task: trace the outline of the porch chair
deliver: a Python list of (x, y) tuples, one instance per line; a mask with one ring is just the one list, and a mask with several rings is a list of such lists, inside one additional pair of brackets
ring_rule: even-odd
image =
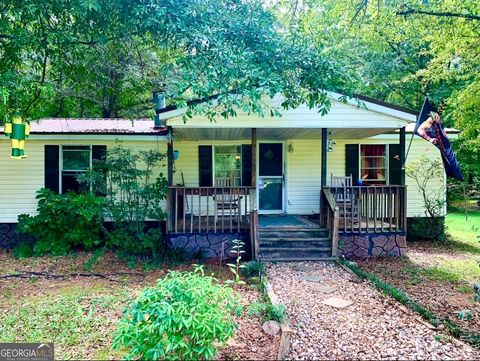
[(344, 219), (348, 216), (349, 217), (354, 218), (358, 211), (356, 203), (355, 195), (352, 191), (352, 175), (348, 176), (335, 176), (331, 173), (331, 187), (334, 188), (334, 198), (339, 209), (341, 215)]
[(229, 188), (227, 193), (223, 194), (218, 192), (214, 197), (214, 224), (217, 224), (219, 217), (226, 217), (224, 216), (232, 217), (232, 214), (237, 221), (240, 222), (241, 210), (241, 201), (242, 197), (235, 193), (232, 187), (236, 187), (234, 178), (226, 178), (220, 177), (215, 179), (215, 186), (222, 188)]

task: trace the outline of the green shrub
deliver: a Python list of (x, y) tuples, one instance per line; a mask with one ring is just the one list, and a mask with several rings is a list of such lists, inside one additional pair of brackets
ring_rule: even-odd
[(263, 263), (256, 261), (251, 261), (244, 264), (244, 268), (241, 269), (241, 275), (248, 279), (254, 277), (260, 277), (263, 273), (265, 270), (265, 266)]
[(32, 249), (35, 255), (51, 254), (56, 255), (65, 255), (74, 247), (81, 246), (87, 249), (91, 249), (103, 242), (100, 237), (103, 224), (102, 212), (103, 204), (103, 198), (90, 194), (78, 194), (70, 192), (63, 195), (59, 195), (50, 190), (42, 188), (37, 193), (36, 199), (38, 199), (37, 216), (31, 216), (27, 214), (18, 215), (18, 228), (20, 232), (34, 236), (36, 241)]
[(13, 248), (12, 252), (15, 258), (25, 258), (32, 257), (34, 254), (33, 249), (33, 245), (25, 243), (26, 242), (22, 242)]
[(249, 306), (248, 313), (251, 315), (255, 315), (262, 318), (264, 321), (268, 321), (273, 320), (279, 322), (283, 322), (286, 317), (286, 309), (284, 305), (279, 304), (273, 305), (275, 304), (267, 303), (254, 302)]
[(146, 224), (146, 220), (160, 222), (166, 219), (166, 214), (162, 206), (163, 202), (166, 198), (169, 183), (160, 171), (166, 154), (151, 150), (135, 152), (123, 147), (116, 147), (108, 150), (105, 160), (96, 161), (91, 169), (83, 175), (79, 177), (79, 181), (88, 189), (93, 189), (104, 196), (104, 214), (113, 224), (113, 229), (108, 235), (110, 245), (125, 255), (147, 254), (156, 257), (164, 248), (162, 235), (159, 229), (149, 229)]
[(113, 342), (113, 348), (118, 350), (127, 349), (126, 359), (213, 359), (217, 351), (217, 347), (227, 341), (234, 333), (235, 324), (232, 315), (236, 310), (237, 301), (232, 291), (229, 287), (218, 284), (216, 279), (210, 276), (204, 276), (202, 267), (197, 267), (194, 272), (171, 272), (165, 277), (157, 281), (156, 287), (145, 289), (135, 301), (125, 310), (124, 315), (119, 324)]

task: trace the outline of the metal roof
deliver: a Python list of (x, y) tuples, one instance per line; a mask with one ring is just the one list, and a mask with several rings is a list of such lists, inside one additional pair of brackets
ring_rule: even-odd
[[(151, 119), (131, 119), (109, 118), (46, 118), (30, 122), (31, 128), (30, 133), (35, 134), (101, 134), (144, 135), (166, 135), (168, 130), (164, 127), (154, 128), (154, 121)], [(0, 129), (0, 133), (3, 133), (3, 125)]]

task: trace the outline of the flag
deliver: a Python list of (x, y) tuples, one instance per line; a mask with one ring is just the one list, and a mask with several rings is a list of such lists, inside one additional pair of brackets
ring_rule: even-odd
[(450, 142), (447, 136), (442, 120), (434, 106), (429, 102), (428, 97), (426, 97), (416, 123), (414, 133), (435, 145), (440, 151), (446, 174), (448, 177), (452, 177), (463, 181), (464, 178)]

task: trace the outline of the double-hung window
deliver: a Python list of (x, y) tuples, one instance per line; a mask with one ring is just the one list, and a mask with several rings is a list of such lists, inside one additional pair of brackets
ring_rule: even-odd
[(214, 147), (214, 184), (222, 186), (242, 186), (242, 149), (241, 145), (219, 145)]
[(61, 145), (60, 180), (60, 188), (62, 194), (71, 191), (80, 191), (80, 185), (76, 178), (80, 175), (84, 173), (92, 166), (92, 147), (88, 145)]
[(360, 176), (365, 184), (386, 184), (387, 176), (387, 154), (386, 145), (360, 145)]

